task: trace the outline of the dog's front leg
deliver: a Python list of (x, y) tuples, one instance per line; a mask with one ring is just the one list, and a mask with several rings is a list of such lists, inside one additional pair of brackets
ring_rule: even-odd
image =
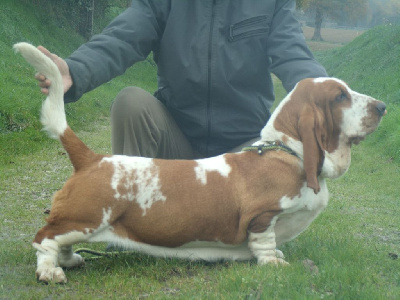
[(66, 283), (67, 279), (61, 267), (58, 266), (59, 245), (56, 241), (49, 239), (44, 239), (40, 244), (36, 243), (33, 243), (33, 247), (37, 250), (37, 265), (36, 276), (39, 281), (45, 282), (49, 282), (53, 281), (57, 283)]
[(253, 254), (257, 259), (259, 265), (272, 264), (278, 265), (279, 264), (288, 264), (284, 259), (283, 253), (276, 249), (276, 239), (274, 227), (277, 219), (275, 216), (271, 221), (270, 225), (265, 232), (257, 233), (250, 232), (248, 241), (248, 245)]

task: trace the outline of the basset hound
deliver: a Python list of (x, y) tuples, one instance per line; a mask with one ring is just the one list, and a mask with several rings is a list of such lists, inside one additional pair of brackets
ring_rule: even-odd
[(41, 112), (41, 122), (50, 136), (60, 140), (67, 152), (74, 168), (74, 173), (61, 190), (55, 193), (47, 223), (35, 236), (33, 246), (37, 251), (37, 266), (36, 275), (39, 281), (67, 282), (63, 268), (83, 264), (83, 257), (73, 252), (72, 245), (81, 242), (110, 242), (126, 248), (161, 257), (174, 257), (195, 260), (247, 260), (255, 257), (260, 265), (269, 264), (287, 264), (282, 253), (275, 247), (294, 238), (307, 228), (328, 203), (328, 191), (325, 178), (335, 178), (344, 174), (349, 167), (351, 158), (351, 146), (358, 143), (377, 128), (386, 111), (385, 103), (351, 90), (343, 81), (333, 78), (306, 79), (299, 82), (274, 111), (269, 121), (261, 133), (261, 139), (245, 151), (196, 160), (166, 160), (116, 155), (105, 155), (95, 154), (77, 137), (67, 124), (64, 110), (62, 81), (58, 69), (52, 61), (30, 44), (20, 43), (13, 46), (37, 71), (47, 76), (52, 83)]

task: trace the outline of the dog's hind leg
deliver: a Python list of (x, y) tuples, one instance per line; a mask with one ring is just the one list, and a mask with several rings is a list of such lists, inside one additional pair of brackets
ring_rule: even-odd
[(80, 255), (72, 253), (72, 245), (76, 243), (86, 241), (88, 237), (83, 232), (73, 231), (66, 233), (58, 233), (54, 226), (46, 225), (37, 234), (32, 245), (37, 251), (37, 265), (36, 276), (39, 281), (46, 282), (66, 283), (67, 279), (61, 267), (72, 267), (80, 265), (84, 263), (83, 259)]
[(78, 254), (75, 254), (73, 251), (72, 246), (61, 246), (60, 249), (58, 260), (59, 265), (62, 267), (70, 268), (82, 265), (84, 262), (83, 258)]
[(66, 283), (67, 279), (61, 267), (65, 267), (69, 268), (77, 266), (84, 264), (84, 260), (80, 255), (73, 253), (72, 246), (60, 246), (59, 243), (54, 240), (48, 239), (44, 239), (41, 244), (33, 243), (33, 247), (37, 250), (37, 265), (36, 276), (39, 281), (44, 282)]
[(58, 259), (60, 248), (58, 243), (54, 240), (45, 238), (40, 244), (37, 243), (33, 243), (33, 247), (37, 250), (37, 264), (36, 277), (39, 281), (48, 283), (52, 281), (58, 283), (66, 283), (67, 279), (64, 272), (58, 264)]

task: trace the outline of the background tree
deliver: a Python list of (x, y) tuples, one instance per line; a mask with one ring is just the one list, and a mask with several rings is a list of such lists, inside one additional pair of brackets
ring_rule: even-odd
[(344, 23), (347, 25), (354, 26), (361, 17), (366, 15), (368, 11), (368, 0), (297, 0), (297, 6), (305, 11), (305, 12), (313, 14), (315, 17), (314, 36), (313, 34), (312, 40), (316, 40), (321, 41), (323, 40), (321, 33), (322, 23), (325, 17), (328, 17), (340, 23)]
[(110, 21), (110, 20), (129, 6), (131, 0), (20, 0), (26, 2), (30, 2), (46, 11), (51, 19), (53, 17), (61, 28), (67, 23), (79, 33), (87, 39), (88, 39), (96, 32), (100, 31), (105, 26), (104, 22)]
[(370, 26), (376, 26), (376, 25), (389, 22), (394, 23), (400, 23), (400, 0), (369, 0), (370, 13), (369, 18), (369, 22)]

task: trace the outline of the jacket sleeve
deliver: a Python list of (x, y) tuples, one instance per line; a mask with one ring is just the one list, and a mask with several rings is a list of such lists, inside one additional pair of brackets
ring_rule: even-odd
[(77, 100), (85, 93), (93, 89), (117, 76), (122, 74), (131, 66), (135, 63), (145, 59), (157, 44), (162, 33), (163, 24), (161, 20), (165, 17), (165, 9), (169, 1), (161, 0), (134, 0), (131, 5), (127, 10), (117, 17), (105, 28), (101, 34), (95, 35), (89, 41), (78, 48), (66, 61), (69, 67), (73, 82), (72, 88), (64, 95), (64, 102), (72, 102)]
[(284, 87), (288, 92), (293, 89), (297, 82), (305, 78), (326, 77), (327, 73), (323, 66), (318, 63), (314, 58), (306, 43), (301, 27), (295, 16), (295, 1), (290, 0), (288, 1), (276, 1), (277, 4), (272, 22), (270, 34), (268, 41), (268, 54), (271, 60), (271, 72), (275, 74), (282, 82)]

